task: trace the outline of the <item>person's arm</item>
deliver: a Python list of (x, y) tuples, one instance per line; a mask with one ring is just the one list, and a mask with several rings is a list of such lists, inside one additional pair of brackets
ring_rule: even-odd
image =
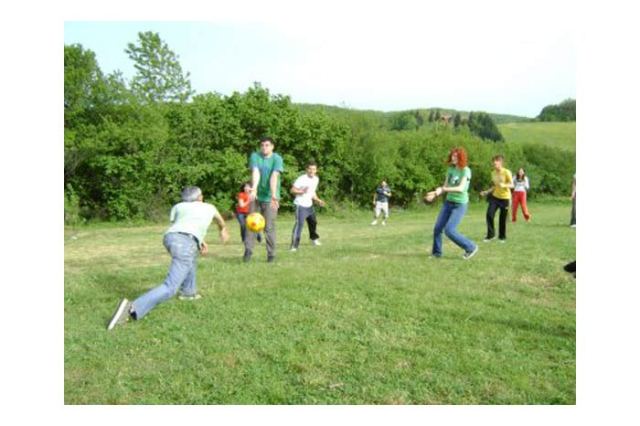
[(176, 214), (177, 214), (175, 205), (173, 206), (170, 212), (170, 223), (173, 224), (175, 222), (176, 218)]
[(315, 194), (312, 196), (312, 200), (316, 202), (316, 203), (322, 207), (325, 206), (325, 202), (318, 197), (317, 194)]
[(437, 188), (436, 189), (437, 195), (439, 195), (444, 192), (444, 193), (455, 192), (464, 192), (465, 186), (467, 184), (468, 180), (467, 176), (463, 176), (461, 180), (459, 185), (451, 187), (452, 186), (444, 186)]
[(482, 191), (478, 194), (482, 197), (483, 197), (493, 192), (494, 188), (495, 187), (490, 187), (489, 189)]
[(280, 174), (280, 172), (274, 170), (271, 175), (270, 180), (270, 190), (272, 195), (271, 200), (271, 205), (276, 211), (279, 207), (279, 200), (276, 196), (277, 187), (278, 183), (278, 178)]
[(249, 201), (245, 201), (243, 198), (239, 197), (238, 198), (238, 204), (240, 208), (244, 208), (245, 207), (249, 204)]
[(301, 186), (301, 178), (298, 178), (291, 187), (290, 192), (295, 195), (301, 195), (306, 193), (308, 189), (308, 187)]
[[(225, 221), (220, 214), (216, 212), (214, 219), (219, 229), (220, 237), (223, 244), (224, 244), (229, 240), (229, 236)], [(208, 244), (203, 240), (200, 244), (200, 253), (205, 256), (208, 252)]]
[(499, 187), (502, 188), (507, 188), (509, 189), (514, 188), (513, 180), (512, 175), (510, 171), (507, 171), (505, 174), (506, 178), (504, 183), (502, 182), (499, 183)]
[(376, 202), (376, 198), (377, 192), (374, 192), (373, 197), (373, 198), (372, 202), (375, 207)]
[(223, 218), (220, 214), (216, 214), (214, 218), (215, 221), (217, 226), (218, 226), (220, 238), (223, 243), (225, 243), (229, 240), (229, 236), (226, 224)]
[(525, 176), (525, 183), (524, 181), (525, 186), (525, 190), (528, 191), (529, 191), (530, 187), (528, 177)]
[(576, 197), (576, 179), (574, 176), (572, 183), (572, 188), (571, 199), (575, 199)]
[(252, 170), (251, 190), (250, 195), (250, 201), (256, 200), (257, 196), (257, 190), (260, 179), (261, 178), (260, 171), (257, 167), (253, 167)]
[(295, 195), (301, 195), (307, 192), (307, 188), (305, 187), (299, 188), (294, 185), (294, 186), (291, 187), (290, 192)]

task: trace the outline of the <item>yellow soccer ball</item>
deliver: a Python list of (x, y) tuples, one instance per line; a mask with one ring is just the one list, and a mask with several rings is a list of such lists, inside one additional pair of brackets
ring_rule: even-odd
[(249, 230), (255, 233), (261, 232), (265, 227), (265, 219), (259, 212), (255, 212), (248, 215), (246, 219), (246, 225)]

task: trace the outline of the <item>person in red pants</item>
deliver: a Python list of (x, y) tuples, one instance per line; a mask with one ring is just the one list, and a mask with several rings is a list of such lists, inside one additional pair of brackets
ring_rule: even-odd
[(518, 208), (521, 204), (523, 214), (526, 221), (530, 221), (531, 217), (527, 207), (527, 192), (529, 189), (529, 181), (523, 168), (520, 168), (517, 173), (514, 179), (512, 218), (512, 222), (516, 222)]

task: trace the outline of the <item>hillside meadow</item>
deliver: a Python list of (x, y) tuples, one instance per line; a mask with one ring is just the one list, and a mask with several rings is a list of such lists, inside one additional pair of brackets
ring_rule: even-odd
[(570, 204), (531, 203), (532, 222), (509, 224), (507, 243), (483, 243), (485, 204), (473, 204), (459, 229), (481, 245), (478, 254), (468, 262), (461, 258), (462, 251), (445, 238), (444, 259), (428, 259), (432, 229), (439, 206), (406, 211), (394, 210), (387, 226), (370, 226), (370, 213), (354, 213), (340, 218), (319, 215), (320, 248), (311, 246), (305, 236), (297, 254), (287, 251), (293, 217), (285, 214), (278, 219), (278, 254), (276, 264), (266, 264), (264, 246), (258, 246), (252, 263), (241, 263), (242, 248), (235, 223), (231, 221), (232, 239), (226, 247), (219, 244), (210, 230), (210, 254), (199, 259), (198, 284), (202, 299), (191, 303), (173, 299), (157, 307), (144, 320), (128, 323), (108, 333), (105, 326), (121, 296), (132, 299), (164, 279), (170, 260), (160, 242), (167, 224), (138, 225), (102, 224), (65, 229), (64, 336), (65, 404), (576, 404), (576, 290), (574, 277), (562, 271), (562, 265), (575, 258), (575, 230), (568, 227)]

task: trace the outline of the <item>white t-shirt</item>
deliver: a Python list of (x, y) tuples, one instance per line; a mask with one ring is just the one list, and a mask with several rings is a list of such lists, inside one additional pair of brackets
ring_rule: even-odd
[(313, 197), (315, 196), (317, 187), (319, 183), (319, 179), (316, 175), (312, 178), (305, 174), (296, 179), (293, 186), (298, 189), (304, 189), (306, 186), (307, 190), (306, 193), (295, 196), (294, 204), (303, 207), (311, 207), (313, 204)]
[(205, 203), (198, 201), (193, 202), (182, 202), (173, 206), (170, 213), (170, 221), (172, 225), (165, 233), (179, 232), (191, 234), (197, 238), (199, 243), (203, 242), (209, 225), (214, 218), (220, 214), (212, 204)]
[(529, 190), (529, 181), (527, 176), (525, 176), (523, 180), (518, 180), (517, 177), (513, 177), (514, 188), (514, 192), (525, 192)]

